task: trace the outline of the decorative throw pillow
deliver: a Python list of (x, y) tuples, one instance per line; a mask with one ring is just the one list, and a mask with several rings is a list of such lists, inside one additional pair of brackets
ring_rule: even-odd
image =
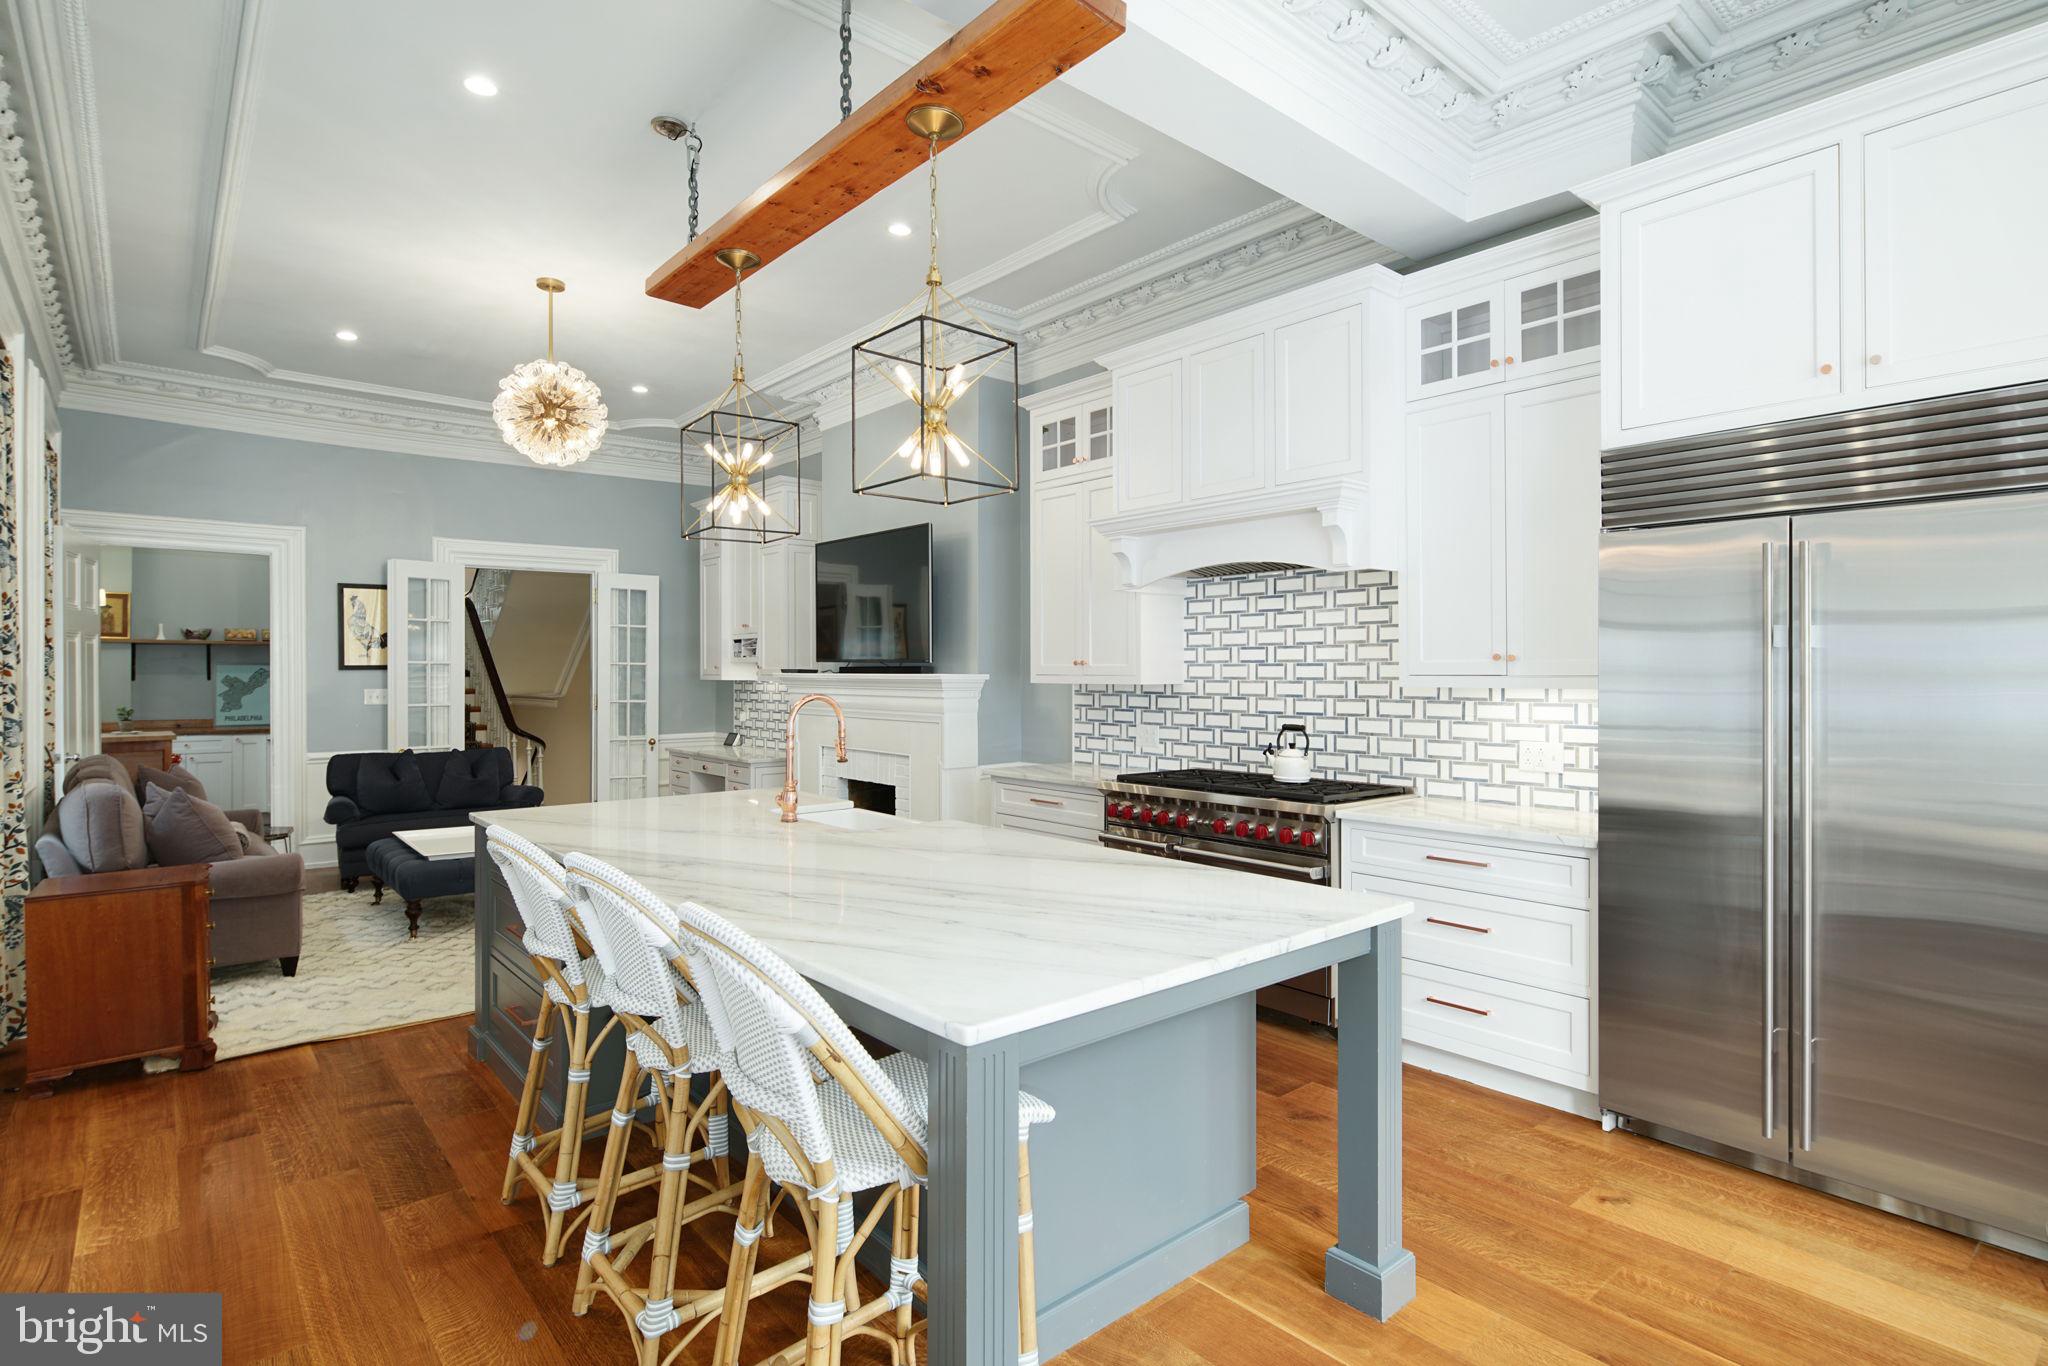
[(195, 798), (183, 788), (168, 791), (152, 786), (146, 815), (148, 844), (155, 862), (162, 866), (229, 861), (242, 857), (242, 846), (224, 812), (212, 803)]
[(411, 813), (428, 809), (431, 803), (418, 762), (411, 750), (394, 753), (365, 754), (360, 763), (356, 786), (356, 800), (364, 812), (372, 815)]
[(476, 749), (449, 753), (441, 777), (436, 798), (439, 807), (451, 809), (470, 808), (495, 802), (502, 790), (496, 763), (496, 750)]
[(76, 863), (87, 873), (113, 872), (146, 867), (151, 856), (146, 842), (143, 812), (127, 787), (109, 782), (87, 782), (65, 796), (57, 808), (58, 835)]
[(201, 780), (183, 765), (174, 765), (170, 770), (161, 770), (145, 765), (138, 767), (136, 774), (136, 794), (147, 809), (148, 803), (148, 788), (153, 785), (168, 791), (182, 788), (199, 800), (210, 800)]

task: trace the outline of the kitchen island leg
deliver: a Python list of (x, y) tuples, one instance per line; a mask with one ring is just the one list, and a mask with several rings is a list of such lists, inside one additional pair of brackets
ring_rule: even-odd
[(1400, 921), (1392, 921), (1373, 930), (1371, 952), (1338, 964), (1338, 998), (1340, 1003), (1338, 1132), (1339, 1170), (1338, 1243), (1325, 1254), (1325, 1289), (1329, 1294), (1383, 1321), (1408, 1304), (1417, 1291), (1414, 1256), (1401, 1245), (1402, 1115)]
[(965, 1047), (942, 1042), (927, 1060), (930, 1068), (930, 1175), (924, 1205), (924, 1238), (928, 1328), (928, 1359), (934, 1363), (1014, 1363), (1018, 1355), (1017, 1100), (1020, 1066), (1013, 1040)]

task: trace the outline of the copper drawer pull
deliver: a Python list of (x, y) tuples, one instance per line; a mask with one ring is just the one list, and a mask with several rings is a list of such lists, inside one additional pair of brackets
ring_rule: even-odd
[(1059, 800), (1036, 797), (1031, 797), (1027, 799), (1031, 804), (1060, 808), (1064, 808), (1065, 803)]
[(1491, 930), (1489, 927), (1480, 927), (1433, 917), (1425, 917), (1427, 923), (1443, 926), (1480, 934), (1490, 934)]
[(1486, 862), (1470, 860), (1431, 854), (1425, 856), (1425, 861), (1430, 861), (1460, 866), (1484, 869), (1489, 868), (1490, 864)]
[(1430, 1003), (1457, 1010), (1482, 1016), (1490, 1015), (1490, 1011), (1453, 1002), (1432, 996), (1426, 996), (1425, 1000)]

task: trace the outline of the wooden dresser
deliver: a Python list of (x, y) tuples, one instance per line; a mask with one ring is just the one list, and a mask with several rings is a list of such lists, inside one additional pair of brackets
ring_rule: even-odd
[(78, 1068), (148, 1056), (177, 1055), (184, 1071), (212, 1064), (209, 951), (210, 865), (196, 864), (46, 879), (31, 892), (26, 905), (25, 946), (29, 1004), (26, 1079), (32, 1089), (41, 1090)]
[(104, 731), (101, 736), (101, 752), (118, 759), (133, 777), (139, 767), (145, 765), (167, 772), (172, 762), (174, 732), (167, 730), (137, 731), (130, 732)]

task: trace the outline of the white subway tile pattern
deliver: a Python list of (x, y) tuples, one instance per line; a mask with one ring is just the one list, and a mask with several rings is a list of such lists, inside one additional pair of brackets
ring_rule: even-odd
[[(1073, 714), (1073, 757), (1126, 768), (1191, 767), (1255, 768), (1265, 763), (1260, 751), (1281, 723), (1296, 720), (1309, 728), (1318, 774), (1413, 784), (1424, 795), (1533, 807), (1597, 811), (1597, 702), (1594, 690), (1537, 689), (1400, 691), (1396, 661), (1399, 617), (1396, 576), (1388, 572), (1330, 573), (1295, 570), (1190, 582), (1188, 600), (1188, 683), (1164, 688), (1076, 687)], [(1561, 775), (1523, 771), (1518, 765), (1523, 740), (1562, 744), (1567, 762)]]

